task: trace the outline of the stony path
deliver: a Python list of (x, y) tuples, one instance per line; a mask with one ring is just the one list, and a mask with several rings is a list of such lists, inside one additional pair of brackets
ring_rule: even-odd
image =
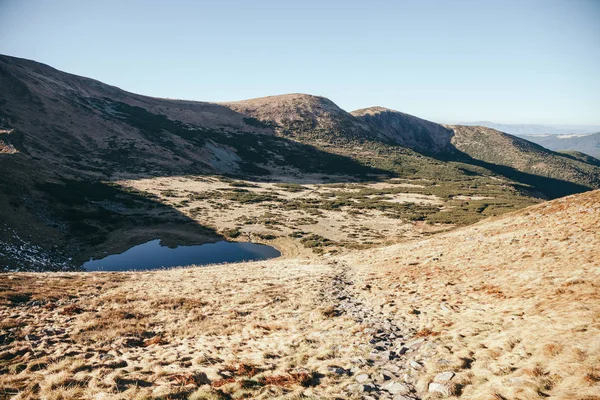
[(369, 352), (368, 357), (364, 358), (357, 357), (353, 361), (355, 365), (348, 371), (342, 369), (335, 373), (352, 375), (356, 383), (347, 387), (347, 396), (364, 399), (382, 399), (405, 400), (420, 399), (413, 384), (417, 381), (415, 375), (423, 368), (421, 364), (414, 360), (410, 355), (419, 349), (425, 342), (424, 338), (407, 339), (412, 334), (407, 327), (397, 325), (382, 312), (374, 309), (367, 304), (361, 302), (356, 293), (355, 283), (351, 279), (349, 267), (344, 263), (333, 261), (339, 271), (332, 281), (331, 298), (336, 304), (335, 311), (338, 315), (345, 314), (351, 317), (357, 322), (369, 326), (364, 330), (372, 338), (364, 345)]

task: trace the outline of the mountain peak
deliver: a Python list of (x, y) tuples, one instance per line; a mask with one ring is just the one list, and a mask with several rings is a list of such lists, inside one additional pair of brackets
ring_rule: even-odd
[(262, 119), (295, 119), (293, 114), (297, 112), (308, 112), (313, 111), (317, 112), (340, 113), (346, 112), (329, 99), (321, 96), (299, 93), (284, 94), (262, 97), (239, 101), (222, 103), (222, 104), (239, 112), (257, 112), (260, 108), (266, 112)]
[(395, 110), (380, 106), (373, 106), (369, 107), (355, 110), (351, 112), (351, 114), (358, 117), (366, 115), (377, 115), (377, 114), (389, 112), (394, 113), (398, 113), (405, 114)]

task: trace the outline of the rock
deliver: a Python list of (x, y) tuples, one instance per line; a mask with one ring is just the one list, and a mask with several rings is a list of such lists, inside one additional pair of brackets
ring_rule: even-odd
[(440, 308), (445, 312), (452, 312), (453, 310), (449, 307), (446, 305), (442, 303), (441, 305), (440, 303)]
[(417, 370), (423, 369), (422, 368), (423, 366), (418, 362), (414, 360), (410, 360), (409, 363), (411, 367)]
[(356, 376), (355, 379), (358, 383), (362, 383), (366, 382), (370, 378), (368, 374), (364, 373)]
[(418, 345), (422, 344), (425, 340), (425, 338), (421, 338), (414, 340), (405, 344), (404, 347), (411, 348), (417, 347)]
[(373, 352), (369, 354), (369, 357), (374, 360), (379, 360), (388, 361), (391, 359), (390, 355), (391, 356), (389, 351), (383, 351), (381, 352)]
[(383, 351), (387, 349), (387, 345), (386, 342), (382, 341), (380, 341), (374, 344), (376, 350)]
[(429, 384), (428, 391), (432, 393), (439, 393), (446, 397), (450, 396), (451, 392), (449, 386), (445, 384), (434, 382), (433, 382)]
[(396, 374), (400, 372), (400, 367), (399, 367), (396, 365), (390, 365), (386, 367), (386, 370), (392, 373)]
[(450, 371), (446, 371), (448, 372), (443, 372), (436, 375), (434, 379), (434, 382), (443, 383), (450, 381), (455, 375), (455, 373)]
[(393, 381), (388, 384), (384, 385), (383, 388), (389, 392), (394, 395), (397, 394), (401, 394), (401, 395), (409, 393), (409, 389), (404, 384), (394, 381)]
[(395, 395), (394, 394), (393, 400), (414, 400), (414, 398), (399, 394)]
[(328, 370), (331, 373), (338, 375), (345, 375), (350, 374), (350, 371), (340, 367), (329, 367)]
[(386, 370), (382, 370), (381, 372), (380, 370), (380, 376), (381, 380), (386, 381), (388, 381), (396, 377), (395, 376), (393, 373), (392, 373)]
[(361, 393), (369, 392), (373, 390), (373, 387), (369, 385), (359, 384), (355, 384), (348, 387), (351, 391)]

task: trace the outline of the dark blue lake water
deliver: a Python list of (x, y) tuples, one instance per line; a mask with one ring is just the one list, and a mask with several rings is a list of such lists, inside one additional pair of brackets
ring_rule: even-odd
[(160, 245), (160, 239), (157, 239), (135, 246), (120, 254), (110, 255), (102, 259), (95, 260), (91, 259), (82, 266), (86, 271), (118, 271), (141, 270), (152, 270), (180, 266), (249, 261), (275, 258), (281, 255), (279, 251), (272, 247), (260, 244), (222, 241), (216, 243), (188, 246), (180, 246), (173, 248)]

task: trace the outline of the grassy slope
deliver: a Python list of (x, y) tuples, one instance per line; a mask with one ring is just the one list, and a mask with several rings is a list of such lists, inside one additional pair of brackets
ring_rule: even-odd
[[(158, 397), (163, 398), (240, 398), (246, 396), (261, 398), (305, 396), (356, 398), (355, 375), (368, 374), (367, 383), (376, 389), (382, 370), (421, 398), (439, 398), (428, 386), (442, 370), (457, 374), (440, 386), (455, 396), (481, 399), (524, 398), (596, 399), (600, 386), (600, 348), (598, 344), (600, 308), (598, 279), (600, 192), (596, 191), (548, 202), (448, 233), (380, 249), (317, 260), (297, 258), (254, 263), (142, 273), (80, 274), (6, 274), (3, 278), (1, 300), (0, 394), (19, 394), (19, 398), (91, 398), (101, 392), (114, 398)], [(365, 361), (377, 356), (376, 345), (403, 351), (394, 360), (371, 364)], [(371, 345), (375, 326), (395, 334), (386, 336), (389, 343)]]

